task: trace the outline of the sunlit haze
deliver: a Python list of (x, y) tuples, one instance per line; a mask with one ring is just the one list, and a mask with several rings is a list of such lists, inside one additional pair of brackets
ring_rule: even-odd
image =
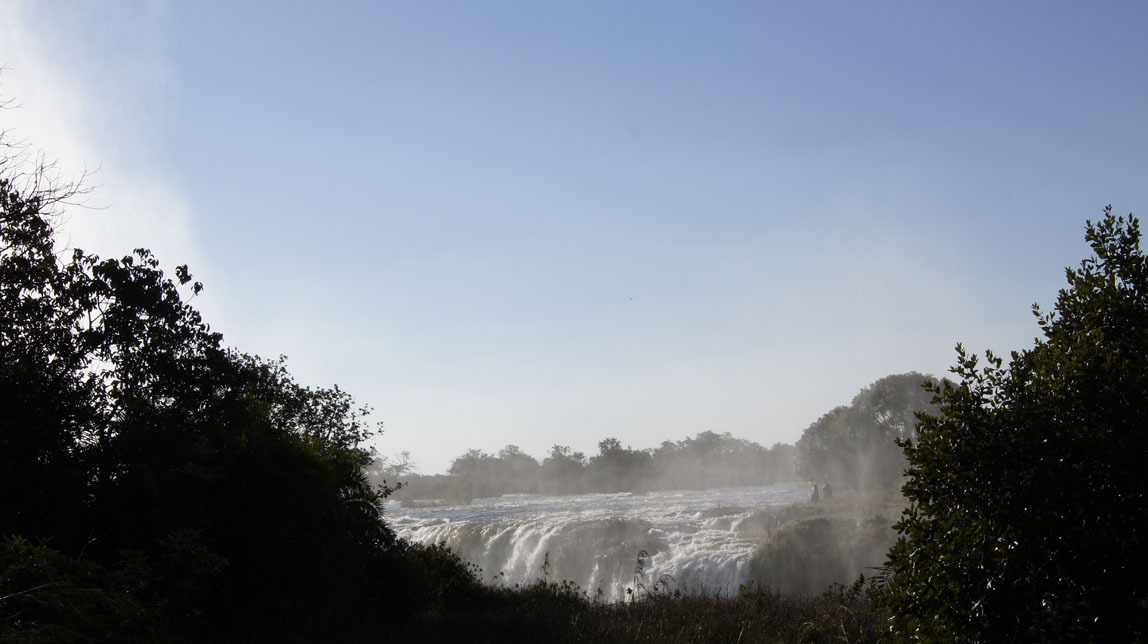
[(1038, 333), (1029, 307), (1052, 304), (1067, 267), (1084, 258), (1083, 225), (1111, 203), (1118, 214), (1148, 212), (1148, 5), (1141, 3), (732, 3), (652, 2), (257, 3), (140, 1), (108, 3), (0, 0), (0, 95), (18, 106), (0, 113), (0, 127), (41, 149), (72, 177), (88, 168), (97, 191), (68, 213), (64, 242), (111, 257), (150, 247), (168, 269), (185, 262), (207, 289), (193, 301), (230, 347), (270, 357), (286, 354), (291, 371), (306, 385), (338, 385), (372, 407), (385, 432), (373, 443), (383, 455), (409, 450), (422, 473), (443, 472), (467, 448), (495, 451), (509, 443), (540, 459), (554, 443), (591, 453), (603, 437), (641, 448), (711, 430), (762, 443), (795, 442), (809, 424), (881, 376), (908, 371), (945, 375), (959, 341), (975, 351), (1025, 349)]

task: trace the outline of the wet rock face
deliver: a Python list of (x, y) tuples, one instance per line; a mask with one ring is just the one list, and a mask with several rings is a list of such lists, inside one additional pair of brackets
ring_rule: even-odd
[(874, 569), (884, 564), (886, 553), (897, 539), (891, 521), (879, 516), (862, 519), (847, 515), (831, 515), (795, 519), (781, 525), (760, 547), (752, 560), (750, 574), (751, 580), (762, 586), (787, 592), (820, 593), (833, 584), (849, 584), (862, 574), (868, 577), (875, 573)]

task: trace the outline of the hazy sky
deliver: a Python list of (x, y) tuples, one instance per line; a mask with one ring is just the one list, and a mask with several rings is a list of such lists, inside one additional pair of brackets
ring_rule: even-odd
[(881, 376), (911, 370), (944, 375), (956, 345), (1004, 350), (1028, 347), (1038, 331), (1028, 307), (1052, 304), (1066, 267), (1084, 258), (1083, 223), (1110, 202), (1120, 214), (1148, 212), (1148, 8), (1144, 2), (328, 2), (0, 1), (0, 94), (20, 101), (21, 108), (0, 113), (0, 126), (43, 149), (69, 171), (98, 168), (93, 208), (71, 210), (69, 243), (110, 256), (150, 246), (168, 267), (187, 262), (208, 288), (194, 302), (231, 346), (270, 357), (283, 353), (302, 383), (343, 386), (386, 424), (380, 452), (411, 451), (424, 473), (439, 472), (468, 447), (496, 451), (509, 442), (540, 458), (555, 442), (591, 453), (606, 435), (639, 448), (713, 429), (767, 444), (795, 441), (811, 422)]

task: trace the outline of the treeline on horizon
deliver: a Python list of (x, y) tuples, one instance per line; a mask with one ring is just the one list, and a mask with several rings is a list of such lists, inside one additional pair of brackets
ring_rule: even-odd
[(842, 490), (872, 490), (900, 486), (907, 463), (898, 441), (915, 439), (916, 413), (937, 411), (927, 386), (938, 384), (934, 378), (913, 372), (887, 376), (862, 389), (848, 406), (835, 407), (805, 429), (796, 445), (777, 443), (768, 448), (751, 441), (709, 431), (678, 441), (665, 441), (657, 448), (635, 449), (610, 436), (598, 442), (598, 453), (590, 456), (563, 445), (554, 445), (542, 461), (509, 444), (495, 454), (472, 448), (453, 460), (446, 475), (422, 475), (412, 472), (410, 453), (374, 459), (366, 472), (376, 484), (401, 485), (393, 497), (413, 506), (422, 501), (470, 502), (474, 499), (509, 494), (536, 494), (557, 495), (699, 489), (768, 485), (793, 481), (827, 482)]
[(680, 441), (665, 441), (657, 448), (641, 449), (625, 446), (616, 438), (606, 438), (598, 442), (598, 454), (588, 456), (567, 446), (555, 445), (541, 462), (514, 445), (508, 445), (495, 454), (472, 448), (453, 460), (446, 475), (405, 474), (405, 459), (376, 459), (367, 473), (377, 482), (403, 483), (403, 487), (394, 494), (395, 498), (407, 500), (436, 499), (460, 502), (506, 494), (539, 494), (560, 495), (590, 493), (632, 492), (639, 493), (662, 490), (699, 489), (763, 485), (796, 480), (792, 445), (779, 443), (770, 448), (723, 433), (706, 431)]

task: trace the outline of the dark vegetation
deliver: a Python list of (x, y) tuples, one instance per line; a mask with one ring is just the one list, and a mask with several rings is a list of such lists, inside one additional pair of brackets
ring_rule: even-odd
[(399, 542), (381, 519), (381, 502), (388, 490), (373, 487), (362, 472), (371, 455), (359, 446), (372, 432), (349, 396), (337, 388), (313, 389), (296, 384), (282, 364), (229, 350), (184, 299), (202, 289), (181, 266), (170, 279), (146, 249), (108, 261), (78, 250), (63, 255), (52, 240), (59, 206), (77, 195), (76, 187), (54, 185), (43, 165), (21, 174), (18, 151), (7, 147), (0, 173), (0, 641), (321, 640), (336, 632), (359, 640), (379, 634), (394, 617), (433, 603), (446, 580), (467, 573), (447, 552)]
[(897, 526), (903, 537), (890, 554), (888, 585), (899, 631), (919, 641), (1087, 641), (1138, 642), (1148, 637), (1148, 422), (1148, 262), (1140, 247), (1140, 225), (1134, 217), (1114, 217), (1109, 206), (1101, 222), (1087, 224), (1086, 238), (1094, 253), (1076, 269), (1066, 269), (1068, 283), (1049, 314), (1032, 307), (1043, 335), (1030, 350), (1013, 352), (1008, 362), (989, 353), (983, 363), (958, 346), (957, 382), (932, 385), (940, 404), (938, 413), (921, 415), (917, 441), (903, 443), (910, 464), (904, 492), (911, 504)]
[(623, 446), (616, 438), (606, 438), (598, 443), (599, 453), (589, 458), (567, 446), (555, 445), (541, 463), (512, 444), (506, 446), (496, 455), (473, 449), (453, 460), (448, 475), (424, 476), (408, 473), (408, 458), (378, 459), (368, 471), (377, 482), (402, 480), (405, 487), (395, 495), (401, 499), (440, 499), (456, 502), (515, 493), (563, 495), (596, 492), (646, 492), (658, 490), (701, 489), (763, 485), (795, 480), (793, 446), (779, 443), (768, 449), (754, 442), (708, 431), (680, 441), (664, 441), (658, 448), (641, 450)]
[(455, 642), (520, 642), (597, 643), (601, 642), (700, 643), (718, 642), (745, 643), (875, 643), (889, 641), (888, 612), (879, 593), (867, 590), (862, 583), (835, 587), (817, 595), (786, 595), (746, 585), (737, 596), (688, 595), (657, 589), (642, 590), (636, 600), (612, 604), (589, 600), (574, 586), (541, 580), (533, 585), (489, 590), (443, 614), (426, 615), (405, 625), (407, 640)]
[[(1148, 567), (1144, 517), (1148, 515), (1148, 270), (1137, 220), (1110, 215), (1086, 230), (1095, 255), (1069, 274), (1052, 313), (1036, 312), (1044, 338), (1006, 362), (990, 354), (983, 365), (958, 347), (957, 381), (929, 383), (938, 407), (925, 407), (903, 375), (880, 383), (814, 425), (797, 449), (802, 475), (862, 489), (881, 486), (899, 461), (886, 442), (898, 438), (908, 466), (898, 540), (875, 586), (838, 586), (824, 594), (778, 594), (785, 574), (837, 575), (835, 564), (800, 549), (851, 540), (859, 557), (871, 555), (873, 534), (865, 516), (881, 516), (879, 496), (872, 512), (823, 502), (757, 516), (764, 543), (754, 563), (760, 583), (733, 597), (681, 595), (660, 580), (645, 580), (639, 555), (629, 602), (605, 605), (570, 585), (545, 579), (527, 587), (488, 587), (450, 550), (399, 541), (382, 519), (382, 500), (392, 489), (372, 485), (364, 472), (372, 457), (361, 445), (373, 430), (345, 391), (302, 386), (277, 362), (229, 350), (186, 301), (201, 290), (184, 266), (168, 277), (146, 249), (115, 260), (55, 247), (53, 227), (63, 206), (79, 189), (52, 182), (41, 164), (22, 174), (17, 152), (6, 146), (0, 155), (0, 641), (593, 641), (876, 642), (892, 638), (922, 641), (1144, 641), (1148, 632)], [(501, 475), (529, 482), (533, 468), (570, 469), (561, 481), (580, 488), (590, 467), (615, 472), (620, 486), (727, 484), (721, 479), (634, 476), (658, 451), (631, 450), (608, 438), (595, 461), (557, 447), (543, 464), (510, 448), (497, 457)], [(773, 452), (719, 434), (663, 445), (662, 458), (760, 458)], [(875, 455), (878, 475), (847, 458), (856, 450)], [(464, 454), (459, 471), (492, 458)], [(914, 435), (908, 411), (923, 411)]]

